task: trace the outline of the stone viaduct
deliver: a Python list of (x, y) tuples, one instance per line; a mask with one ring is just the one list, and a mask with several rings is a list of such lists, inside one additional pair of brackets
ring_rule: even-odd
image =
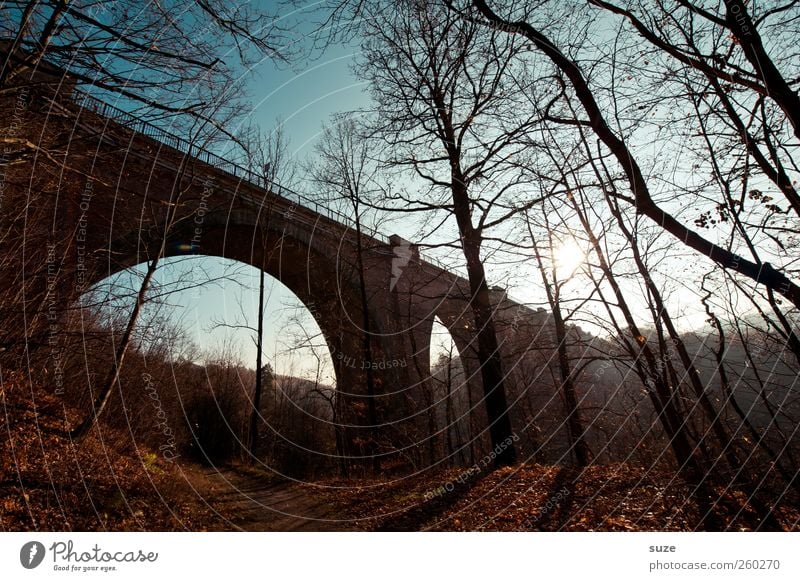
[[(389, 455), (409, 444), (400, 437), (424, 410), (418, 392), (430, 374), (430, 346), (433, 321), (437, 316), (453, 336), (467, 376), (465, 388), (473, 392), (477, 406), (483, 397), (467, 280), (420, 256), (417, 246), (395, 235), (361, 234), (361, 261), (352, 217), (331, 211), (309, 198), (274, 185), (267, 188), (253, 173), (183, 139), (83, 93), (61, 87), (58, 98), (30, 109), (28, 116), (38, 116), (38, 140), (62, 140), (64, 171), (47, 179), (57, 181), (52, 226), (57, 234), (61, 300), (73, 300), (99, 280), (148, 260), (165, 249), (162, 256), (203, 255), (228, 258), (261, 268), (290, 288), (311, 312), (323, 333), (334, 363), (338, 392), (349, 400), (347, 422), (351, 441), (358, 439), (359, 430), (380, 429), (387, 444), (379, 453)], [(502, 289), (494, 287), (493, 298), (505, 367), (513, 375), (519, 355), (533, 343), (546, 315), (513, 302)], [(365, 376), (368, 365), (373, 370), (378, 428), (369, 427)], [(365, 336), (369, 337), (372, 361), (365, 361)], [(360, 272), (367, 300), (364, 313)]]

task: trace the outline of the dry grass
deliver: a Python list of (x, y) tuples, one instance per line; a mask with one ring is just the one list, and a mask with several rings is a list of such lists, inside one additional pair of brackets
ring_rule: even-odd
[(202, 530), (213, 521), (210, 511), (179, 475), (179, 468), (149, 449), (136, 445), (128, 434), (99, 425), (80, 442), (71, 442), (59, 433), (65, 427), (65, 418), (74, 425), (78, 418), (59, 398), (48, 394), (38, 386), (31, 386), (20, 377), (5, 377), (0, 390), (0, 524), (0, 530)]

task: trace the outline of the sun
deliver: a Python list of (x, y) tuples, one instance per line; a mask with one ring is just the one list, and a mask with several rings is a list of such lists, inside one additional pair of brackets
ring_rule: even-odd
[(576, 241), (572, 240), (563, 243), (555, 249), (554, 253), (556, 269), (559, 275), (567, 277), (572, 275), (586, 260), (586, 253)]

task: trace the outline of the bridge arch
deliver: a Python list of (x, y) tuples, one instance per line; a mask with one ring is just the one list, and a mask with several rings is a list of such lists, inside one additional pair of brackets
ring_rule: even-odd
[[(281, 220), (257, 219), (253, 212), (215, 213), (205, 215), (201, 237), (197, 237), (195, 222), (189, 221), (170, 232), (161, 258), (192, 255), (224, 258), (259, 268), (291, 290), (311, 314), (323, 333), (333, 360), (338, 386), (342, 393), (357, 396), (363, 395), (357, 387), (363, 367), (363, 330), (358, 321), (363, 315), (355, 273), (345, 257), (339, 255), (333, 259), (319, 250), (323, 244), (313, 242), (313, 237), (300, 237)], [(111, 245), (110, 260), (104, 265), (96, 264), (86, 282), (90, 286), (108, 277), (146, 261), (150, 255), (140, 232), (134, 231), (120, 237)], [(367, 306), (373, 333), (371, 340), (375, 359), (386, 358), (386, 350), (382, 341), (383, 327), (378, 311), (380, 303), (368, 301)], [(264, 228), (265, 237), (261, 243), (259, 228)], [(164, 227), (156, 226), (153, 231), (162, 232)]]

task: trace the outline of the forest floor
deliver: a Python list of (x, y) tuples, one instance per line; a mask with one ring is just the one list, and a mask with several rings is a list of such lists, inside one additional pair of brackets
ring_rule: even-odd
[(387, 531), (589, 531), (800, 530), (800, 513), (797, 503), (784, 502), (769, 518), (761, 518), (770, 511), (760, 504), (756, 509), (743, 492), (730, 490), (723, 486), (710, 486), (707, 492), (712, 500), (702, 509), (686, 484), (668, 471), (647, 470), (624, 464), (596, 465), (583, 470), (536, 464), (527, 464), (474, 474), (459, 468), (394, 480), (329, 481), (321, 491), (342, 515), (349, 517), (362, 530)]
[(168, 461), (151, 449), (132, 443), (130, 433), (96, 425), (81, 441), (73, 441), (64, 435), (65, 417), (72, 426), (81, 419), (58, 398), (40, 389), (32, 389), (24, 380), (6, 376), (0, 388), (0, 532), (25, 530), (56, 531), (72, 530), (83, 531), (204, 530), (215, 524), (221, 517), (203, 500), (202, 491), (195, 490), (187, 479), (182, 477), (180, 463)]
[[(73, 442), (58, 433), (63, 429), (64, 408), (56, 399), (7, 381), (0, 394), (0, 530), (96, 530), (405, 531), (432, 530), (465, 531), (592, 531), (800, 530), (800, 506), (794, 493), (781, 496), (782, 504), (767, 517), (770, 502), (753, 503), (744, 492), (724, 486), (708, 486), (704, 496), (709, 499), (701, 509), (697, 494), (668, 470), (651, 470), (624, 464), (595, 465), (583, 470), (537, 464), (471, 472), (460, 469), (427, 470), (413, 476), (370, 478), (327, 479), (303, 483), (277, 478), (263, 470), (245, 466), (203, 467), (182, 459), (169, 462), (152, 450), (130, 443), (130, 435), (106, 428), (96, 430), (79, 442)], [(710, 509), (714, 517), (702, 521)], [(783, 494), (776, 488), (774, 499)]]
[(184, 469), (188, 480), (198, 490), (203, 490), (205, 501), (220, 518), (210, 526), (210, 530), (282, 531), (335, 531), (358, 530), (346, 517), (341, 517), (332, 504), (318, 494), (314, 487), (288, 480), (275, 478), (259, 470), (247, 467), (234, 465), (217, 468), (189, 466)]
[(58, 398), (8, 376), (0, 387), (0, 531), (40, 530), (45, 531), (179, 531), (234, 530), (283, 531), (304, 530), (355, 530), (349, 522), (338, 522), (330, 503), (320, 497), (315, 488), (272, 477), (267, 472), (244, 466), (206, 467), (183, 458), (168, 460), (155, 450), (133, 443), (130, 433), (98, 424), (81, 441), (72, 441), (64, 435), (64, 417), (74, 426), (80, 418)]

